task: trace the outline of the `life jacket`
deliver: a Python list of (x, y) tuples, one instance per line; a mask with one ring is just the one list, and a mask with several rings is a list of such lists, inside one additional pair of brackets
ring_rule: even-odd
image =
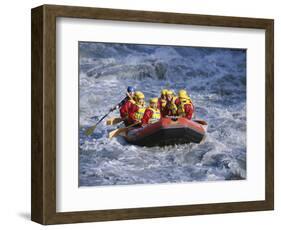
[(187, 101), (188, 100), (190, 104), (192, 104), (193, 107), (193, 103), (191, 98), (190, 97), (189, 95), (188, 97)]
[(141, 120), (144, 114), (146, 109), (145, 106), (141, 106), (136, 104), (138, 107), (138, 109), (135, 113), (135, 119), (139, 121)]
[(157, 122), (161, 117), (161, 114), (159, 109), (154, 109), (150, 107), (146, 108), (150, 110), (153, 112), (151, 119), (150, 117), (148, 124), (149, 122), (150, 124), (153, 123)]
[(174, 96), (171, 102), (167, 102), (166, 107), (166, 109), (172, 112), (172, 115), (176, 115), (177, 113), (178, 108), (177, 107), (175, 103), (175, 102), (177, 98), (175, 97)]
[(160, 102), (161, 108), (164, 108), (166, 106), (167, 102), (165, 99), (160, 98)]
[(192, 105), (192, 104), (191, 100), (187, 100), (184, 102), (180, 102), (180, 104), (179, 104), (177, 112), (178, 112), (178, 116), (184, 117), (186, 115), (185, 108), (186, 103), (187, 104)]

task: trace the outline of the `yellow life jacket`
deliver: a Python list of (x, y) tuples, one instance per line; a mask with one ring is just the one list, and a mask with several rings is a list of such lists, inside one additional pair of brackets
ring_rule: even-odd
[(168, 110), (172, 111), (172, 114), (175, 115), (177, 114), (177, 111), (178, 109), (175, 103), (175, 102), (177, 98), (175, 97), (173, 97), (172, 101), (168, 103), (167, 102), (167, 106), (166, 104)]
[(191, 100), (187, 100), (186, 102), (180, 102), (180, 103), (178, 107), (178, 115), (182, 117), (184, 117), (186, 114), (185, 110), (185, 106), (186, 104), (190, 104), (191, 106), (192, 102), (191, 104)]
[(153, 114), (152, 116), (149, 120), (150, 125), (152, 123), (158, 122), (157, 121), (161, 118), (161, 114), (159, 109), (154, 109), (150, 107), (146, 108), (150, 110), (154, 113)]
[(160, 100), (161, 108), (164, 108), (166, 106), (167, 102), (166, 100), (161, 98)]
[(139, 109), (135, 112), (135, 116), (136, 120), (140, 121), (142, 118), (146, 109), (145, 106), (142, 106), (138, 105)]

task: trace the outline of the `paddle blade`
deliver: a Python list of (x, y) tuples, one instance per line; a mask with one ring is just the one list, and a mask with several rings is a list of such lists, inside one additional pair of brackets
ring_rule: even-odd
[(124, 127), (126, 128), (121, 128), (114, 130), (110, 132), (108, 137), (110, 138), (108, 139), (112, 139), (112, 138), (117, 136), (121, 133), (126, 131), (128, 128)]
[(116, 134), (117, 130), (116, 130), (109, 132), (108, 137), (110, 139), (111, 139), (116, 136)]
[(110, 118), (106, 120), (106, 125), (112, 125), (113, 123), (114, 118)]
[(91, 127), (86, 130), (85, 133), (87, 136), (91, 135), (94, 131), (96, 127), (96, 125), (95, 125)]
[(116, 118), (110, 118), (106, 121), (106, 125), (114, 125), (119, 123), (123, 121), (123, 119), (119, 117), (114, 117)]
[(121, 134), (122, 133), (126, 132), (127, 131), (132, 127), (137, 125), (141, 123), (142, 122), (137, 122), (135, 123), (123, 128), (119, 128), (110, 132), (108, 136), (111, 140), (112, 138), (117, 136)]

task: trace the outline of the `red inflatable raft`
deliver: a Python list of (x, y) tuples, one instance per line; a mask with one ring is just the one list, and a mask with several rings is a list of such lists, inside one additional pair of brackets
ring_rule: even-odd
[(144, 127), (130, 129), (125, 135), (126, 141), (133, 144), (143, 146), (160, 146), (177, 144), (190, 143), (200, 143), (204, 138), (206, 133), (207, 123), (203, 121), (189, 120), (185, 118), (161, 118), (158, 122), (148, 125)]

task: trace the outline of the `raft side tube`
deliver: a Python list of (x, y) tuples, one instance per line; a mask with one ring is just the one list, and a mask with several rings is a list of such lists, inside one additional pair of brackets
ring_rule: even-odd
[(182, 118), (176, 120), (172, 120), (168, 118), (163, 118), (154, 124), (150, 124), (144, 127), (140, 128), (135, 128), (128, 131), (125, 138), (128, 142), (136, 145), (145, 146), (160, 146), (177, 144), (190, 143), (200, 143), (203, 139), (205, 135), (205, 130), (203, 126), (193, 121)]

